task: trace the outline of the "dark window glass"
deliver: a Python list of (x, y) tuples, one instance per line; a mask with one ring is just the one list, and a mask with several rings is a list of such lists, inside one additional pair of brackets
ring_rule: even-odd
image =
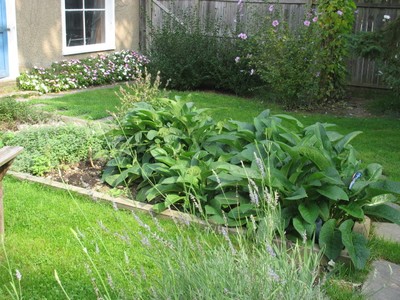
[(71, 12), (66, 12), (66, 42), (67, 46), (75, 46), (84, 45), (84, 40), (83, 19), (83, 12), (78, 12), (75, 11)]
[(65, 0), (65, 9), (82, 9), (83, 7), (83, 0)]
[(105, 7), (105, 0), (85, 0), (85, 8), (88, 9), (104, 9)]

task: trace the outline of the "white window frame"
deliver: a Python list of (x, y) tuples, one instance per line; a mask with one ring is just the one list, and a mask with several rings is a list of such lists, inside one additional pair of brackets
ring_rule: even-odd
[(115, 7), (114, 0), (105, 0), (105, 43), (77, 46), (68, 46), (66, 39), (66, 19), (65, 0), (61, 0), (62, 28), (62, 47), (63, 55), (70, 55), (84, 53), (104, 51), (111, 50), (115, 50)]

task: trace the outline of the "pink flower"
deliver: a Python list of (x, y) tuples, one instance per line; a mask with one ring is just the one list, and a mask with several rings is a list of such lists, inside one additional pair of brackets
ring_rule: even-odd
[(342, 16), (343, 14), (344, 13), (340, 10), (338, 10), (337, 13), (339, 16)]
[(304, 23), (304, 25), (308, 27), (309, 25), (310, 27), (310, 21), (309, 20), (305, 20)]
[(279, 21), (278, 20), (274, 20), (272, 23), (273, 28), (274, 27), (277, 27), (279, 25)]
[(244, 40), (247, 39), (247, 35), (244, 33), (240, 33), (238, 36), (239, 38)]
[(314, 23), (318, 21), (318, 17), (316, 15), (312, 20)]
[(274, 9), (274, 5), (270, 5), (268, 9), (271, 13)]
[(235, 62), (238, 63), (239, 63), (240, 59), (241, 58), (237, 56), (235, 59)]

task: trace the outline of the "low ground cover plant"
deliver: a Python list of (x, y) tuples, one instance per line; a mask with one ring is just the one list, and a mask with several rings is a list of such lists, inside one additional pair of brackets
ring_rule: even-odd
[[(148, 103), (138, 103), (119, 121), (120, 127), (109, 134), (115, 137), (112, 159), (108, 162), (103, 174), (103, 180), (113, 186), (137, 184), (136, 200), (153, 202), (155, 209), (161, 211), (170, 207), (187, 210), (198, 214), (201, 207), (208, 219), (216, 223), (232, 226), (251, 225), (249, 217), (258, 213), (267, 199), (268, 189), (276, 190), (279, 194), (282, 207), (282, 217), (285, 221), (286, 233), (317, 240), (329, 259), (336, 259), (343, 248), (347, 249), (356, 268), (363, 268), (369, 255), (366, 238), (351, 231), (355, 221), (362, 221), (365, 215), (374, 215), (400, 224), (400, 213), (384, 204), (393, 200), (388, 194), (400, 194), (400, 183), (382, 178), (382, 167), (375, 163), (362, 167), (357, 159), (356, 152), (350, 143), (360, 132), (352, 132), (344, 136), (331, 130), (332, 125), (318, 123), (305, 127), (299, 120), (287, 115), (271, 115), (268, 110), (263, 112), (250, 123), (234, 121), (216, 122), (201, 110), (196, 109), (194, 105), (180, 100), (158, 99), (165, 104), (161, 110)], [(259, 191), (257, 186), (266, 186), (267, 190)], [(192, 196), (198, 200), (198, 206), (193, 201)], [(255, 197), (258, 192), (262, 197)]]
[(34, 110), (26, 103), (22, 102), (17, 102), (14, 98), (10, 97), (0, 98), (0, 129), (15, 129), (18, 124), (28, 123), (31, 124), (38, 123), (49, 119), (49, 116), (45, 115)]
[(49, 171), (63, 166), (92, 158), (103, 151), (106, 145), (105, 141), (99, 133), (95, 129), (81, 126), (71, 125), (63, 126), (45, 126), (36, 128), (32, 128), (14, 133), (11, 132), (3, 134), (1, 138), (3, 144), (12, 146), (16, 145), (24, 147), (24, 151), (21, 153), (13, 164), (13, 170), (21, 172), (27, 172), (36, 175), (42, 175)]
[(149, 62), (146, 57), (134, 51), (127, 50), (105, 55), (103, 54), (96, 57), (92, 57), (81, 59), (66, 60), (59, 62), (54, 62), (49, 68), (36, 67), (22, 74), (17, 78), (17, 82), (20, 89), (37, 91), (42, 93), (57, 92), (66, 90), (86, 88), (92, 86), (108, 84), (123, 81), (131, 80), (137, 77), (143, 67)]

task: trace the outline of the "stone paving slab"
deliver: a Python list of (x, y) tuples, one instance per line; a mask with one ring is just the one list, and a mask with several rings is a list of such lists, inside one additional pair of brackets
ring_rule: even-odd
[(363, 285), (362, 289), (362, 293), (366, 296), (367, 299), (374, 300), (400, 300), (400, 266), (383, 260), (377, 260), (372, 263), (372, 270), (369, 274), (367, 279)]
[(375, 222), (374, 225), (375, 235), (386, 240), (390, 240), (395, 242), (400, 243), (400, 226), (396, 224), (391, 223), (379, 222)]

